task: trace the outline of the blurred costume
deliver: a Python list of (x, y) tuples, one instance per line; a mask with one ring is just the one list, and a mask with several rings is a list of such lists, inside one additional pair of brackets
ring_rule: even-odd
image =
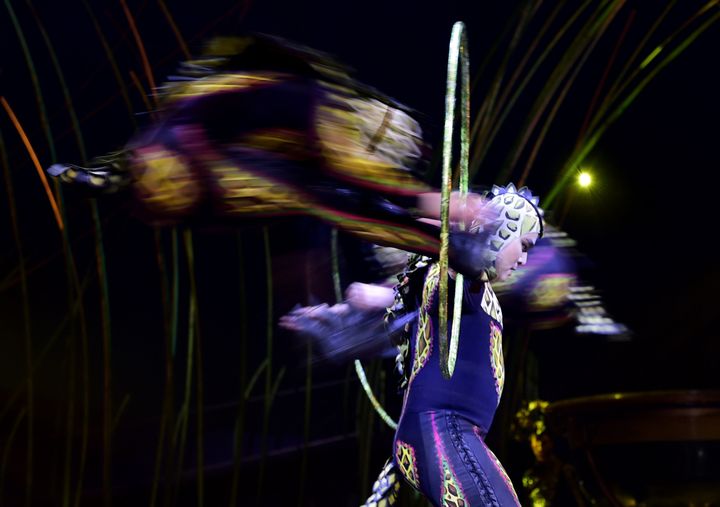
[[(107, 193), (129, 186), (140, 216), (158, 225), (207, 221), (218, 223), (297, 215), (313, 216), (370, 242), (436, 257), (439, 251), (439, 228), (417, 221), (416, 205), (417, 195), (433, 190), (420, 180), (418, 170), (425, 160), (421, 127), (404, 106), (349, 77), (347, 69), (322, 53), (268, 36), (218, 38), (209, 43), (203, 56), (184, 64), (176, 75), (159, 90), (159, 106), (150, 125), (136, 134), (122, 151), (99, 159), (90, 168), (61, 163), (50, 167), (49, 173), (69, 183), (75, 183)], [(450, 261), (456, 270), (474, 275), (486, 242), (461, 231), (451, 234)]]

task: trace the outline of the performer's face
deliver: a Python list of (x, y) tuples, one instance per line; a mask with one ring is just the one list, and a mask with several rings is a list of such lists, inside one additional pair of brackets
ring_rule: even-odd
[(495, 266), (497, 274), (496, 281), (502, 281), (506, 280), (511, 276), (512, 272), (527, 262), (528, 251), (534, 246), (538, 238), (538, 233), (534, 232), (530, 232), (508, 242), (500, 251), (497, 255), (495, 262)]

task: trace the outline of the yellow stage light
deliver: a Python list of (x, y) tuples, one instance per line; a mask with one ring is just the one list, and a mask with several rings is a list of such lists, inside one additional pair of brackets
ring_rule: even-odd
[(585, 188), (589, 187), (592, 183), (592, 177), (589, 173), (585, 172), (581, 172), (578, 176), (578, 183), (581, 187)]

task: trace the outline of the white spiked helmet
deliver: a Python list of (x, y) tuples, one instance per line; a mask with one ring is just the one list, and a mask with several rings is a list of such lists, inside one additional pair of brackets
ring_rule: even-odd
[[(543, 213), (539, 206), (539, 198), (533, 194), (526, 186), (518, 189), (511, 183), (504, 187), (493, 185), (492, 189), (486, 197), (490, 200), (490, 205), (497, 209), (499, 226), (489, 238), (486, 259), (488, 263), (487, 275), (490, 280), (496, 278), (495, 261), (498, 253), (511, 241), (531, 232), (536, 232), (540, 238), (544, 230), (542, 217)], [(473, 224), (469, 227), (471, 232), (478, 231), (482, 228), (483, 224)]]

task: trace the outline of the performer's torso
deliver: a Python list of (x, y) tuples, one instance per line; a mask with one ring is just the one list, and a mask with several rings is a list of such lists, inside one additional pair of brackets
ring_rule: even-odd
[[(451, 410), (465, 417), (485, 431), (489, 429), (500, 398), (504, 381), (504, 368), (502, 348), (502, 314), (496, 297), (489, 283), (465, 281), (462, 316), (456, 365), (451, 379), (447, 380), (441, 375), (438, 338), (438, 290), (439, 268), (433, 264), (428, 271), (422, 295), (419, 300), (419, 316), (411, 334), (410, 361), (408, 368), (409, 381), (404, 412), (421, 412), (435, 410)], [(450, 280), (449, 287), (450, 298), (448, 306), (452, 307), (454, 284)], [(451, 315), (448, 320), (448, 337), (450, 337)]]

